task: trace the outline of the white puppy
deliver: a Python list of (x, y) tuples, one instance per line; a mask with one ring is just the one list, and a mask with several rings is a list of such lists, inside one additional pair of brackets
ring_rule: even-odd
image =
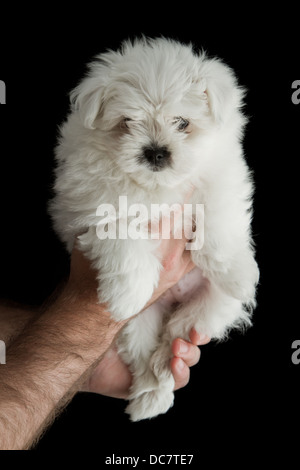
[(150, 298), (159, 280), (161, 264), (157, 251), (159, 240), (124, 237), (98, 239), (96, 230), (99, 219), (98, 206), (109, 203), (118, 209), (120, 196), (126, 196), (128, 207), (137, 203), (145, 205), (183, 203), (187, 193), (194, 187), (190, 202), (204, 205), (204, 245), (190, 252), (197, 267), (162, 299), (128, 322), (118, 341), (120, 354), (131, 370), (134, 378), (127, 410), (132, 420), (145, 419), (167, 411), (173, 402), (174, 381), (169, 366), (172, 339), (179, 337), (187, 339), (191, 327), (213, 338), (223, 339), (231, 328), (242, 328), (250, 324), (251, 311), (255, 305), (255, 292), (258, 276), (251, 236), (251, 202), (253, 187), (250, 174), (243, 156), (241, 141), (246, 120), (241, 111), (244, 90), (239, 87), (231, 69), (219, 60), (207, 58), (205, 54), (193, 52), (192, 47), (161, 38), (124, 42), (119, 52), (110, 51), (96, 57), (87, 76), (71, 94), (72, 110), (62, 129), (56, 155), (57, 161), (55, 195), (50, 208), (56, 230), (71, 252), (75, 235), (79, 233), (81, 247), (98, 271), (99, 301), (108, 303), (112, 317), (116, 320), (132, 317), (142, 309)]

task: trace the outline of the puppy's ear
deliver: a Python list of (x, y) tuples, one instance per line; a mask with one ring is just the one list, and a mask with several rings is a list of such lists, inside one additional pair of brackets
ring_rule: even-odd
[(84, 126), (89, 129), (96, 129), (95, 120), (99, 115), (104, 104), (105, 98), (105, 85), (101, 76), (99, 77), (88, 76), (71, 92), (70, 97), (73, 111), (78, 111)]
[(221, 124), (226, 122), (231, 116), (235, 112), (244, 105), (242, 101), (245, 92), (242, 88), (238, 86), (236, 78), (231, 69), (221, 61), (217, 59), (205, 59), (203, 63), (203, 69), (202, 71), (205, 84), (205, 93), (207, 96), (207, 100), (211, 115), (217, 124)]
[(75, 89), (70, 93), (70, 98), (73, 110), (78, 111), (81, 119), (85, 127), (89, 129), (96, 129), (95, 121), (100, 116), (103, 111), (105, 103), (108, 98), (109, 90), (111, 67), (117, 62), (119, 55), (111, 50), (95, 57), (94, 61), (89, 66), (89, 73)]

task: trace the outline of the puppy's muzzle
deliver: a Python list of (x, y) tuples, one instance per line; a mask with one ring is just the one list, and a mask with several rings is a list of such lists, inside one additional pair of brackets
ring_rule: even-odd
[(142, 157), (141, 159), (144, 163), (145, 161), (152, 171), (160, 171), (166, 167), (170, 165), (171, 159), (171, 152), (165, 147), (151, 146), (153, 147), (144, 147)]

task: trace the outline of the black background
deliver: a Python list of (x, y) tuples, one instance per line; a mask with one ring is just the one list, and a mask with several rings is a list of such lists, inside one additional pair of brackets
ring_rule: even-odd
[(300, 78), (299, 49), (299, 11), (287, 6), (260, 11), (258, 7), (234, 9), (188, 4), (166, 4), (162, 13), (162, 5), (104, 5), (100, 3), (72, 7), (73, 11), (65, 15), (59, 7), (16, 7), (15, 11), (3, 12), (1, 35), (0, 79), (5, 81), (7, 89), (7, 104), (0, 107), (1, 191), (1, 296), (32, 304), (39, 304), (49, 296), (68, 268), (68, 258), (52, 230), (47, 211), (47, 201), (51, 195), (53, 151), (57, 136), (57, 129), (68, 111), (68, 93), (79, 81), (86, 69), (85, 64), (96, 54), (108, 48), (116, 48), (123, 39), (142, 34), (153, 37), (161, 35), (192, 43), (223, 59), (236, 71), (240, 83), (248, 89), (245, 111), (250, 118), (244, 144), (247, 161), (254, 171), (256, 184), (253, 230), (261, 276), (253, 327), (243, 336), (233, 332), (229, 341), (219, 344), (212, 343), (202, 348), (201, 361), (192, 369), (190, 384), (176, 393), (175, 405), (167, 414), (148, 421), (132, 424), (124, 414), (125, 402), (89, 394), (78, 394), (35, 448), (34, 456), (83, 455), (87, 463), (93, 458), (97, 468), (104, 468), (105, 457), (113, 454), (143, 456), (152, 453), (195, 454), (194, 463), (201, 465), (205, 456), (212, 463), (219, 459), (224, 462), (270, 460), (283, 458), (286, 468), (299, 446), (299, 387), (300, 365), (291, 364), (292, 342), (300, 337), (298, 297), (298, 241), (299, 135), (300, 107), (291, 102), (291, 82)]

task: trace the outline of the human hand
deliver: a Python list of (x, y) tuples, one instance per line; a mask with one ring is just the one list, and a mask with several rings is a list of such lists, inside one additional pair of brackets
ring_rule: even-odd
[[(85, 383), (80, 391), (87, 391), (117, 398), (128, 398), (129, 391), (132, 379), (131, 373), (126, 365), (119, 356), (116, 348), (113, 345), (107, 352), (90, 377)], [(159, 284), (145, 308), (154, 302), (168, 289), (177, 283), (185, 274), (193, 269), (194, 265), (190, 257), (190, 253), (185, 250), (185, 245), (187, 241), (184, 237), (181, 239), (172, 239), (162, 240), (160, 247), (160, 253), (162, 261), (163, 269), (161, 273)], [(190, 335), (190, 342), (178, 338), (173, 341), (172, 347), (172, 351), (174, 355), (170, 363), (171, 370), (174, 378), (175, 384), (174, 391), (187, 385), (190, 375), (190, 367), (196, 364), (200, 358), (200, 350), (198, 346), (208, 343), (211, 340), (206, 336), (202, 336), (192, 329)], [(79, 257), (79, 264), (80, 268), (88, 269), (88, 264), (84, 261), (80, 259), (79, 253), (75, 253), (76, 259)], [(91, 285), (93, 285), (93, 277), (89, 274)]]
[[(129, 369), (119, 356), (115, 347), (111, 347), (107, 352), (102, 360), (93, 372), (91, 376), (83, 386), (81, 391), (93, 392), (112, 397), (127, 399), (132, 380), (132, 377)], [(211, 340), (206, 336), (201, 335), (192, 329), (190, 333), (190, 342), (178, 338), (173, 341), (172, 346), (173, 357), (170, 362), (171, 370), (174, 378), (175, 384), (174, 390), (177, 390), (187, 385), (190, 375), (190, 367), (198, 363), (200, 356), (200, 350), (198, 346), (206, 344)]]
[[(151, 298), (144, 308), (144, 309), (153, 303), (170, 288), (176, 284), (181, 278), (195, 267), (190, 256), (190, 252), (184, 249), (188, 240), (182, 230), (182, 237), (176, 238), (172, 236), (175, 220), (170, 225), (171, 234), (169, 238), (164, 238), (160, 241), (159, 252), (158, 254), (161, 260), (162, 268), (159, 283)], [(107, 352), (88, 380), (84, 385), (82, 390), (89, 391), (118, 398), (127, 398), (132, 378), (127, 366), (122, 361), (119, 357), (116, 349), (112, 346)], [(172, 345), (172, 349), (174, 356), (171, 361), (170, 365), (175, 381), (175, 390), (184, 386), (188, 383), (190, 374), (189, 368), (197, 363), (200, 358), (200, 349), (196, 346), (205, 344), (211, 340), (207, 337), (202, 337), (193, 329), (190, 334), (190, 343), (179, 338), (175, 339)], [(95, 290), (95, 285), (94, 281), (95, 275), (89, 267), (87, 260), (82, 259), (83, 255), (75, 249), (72, 257), (71, 272), (72, 274), (72, 265), (75, 270), (72, 278), (76, 280), (75, 285), (80, 284), (82, 291), (82, 279), (85, 279), (85, 284)], [(76, 266), (80, 270), (78, 283), (78, 272), (76, 275)], [(182, 216), (179, 212), (176, 217)], [(182, 350), (185, 345), (186, 351)], [(161, 222), (159, 229), (161, 231)]]
[[(176, 284), (181, 278), (195, 267), (190, 255), (190, 251), (185, 250), (186, 243), (189, 241), (186, 236), (183, 230), (181, 238), (174, 238), (170, 232), (170, 238), (165, 238), (161, 239), (158, 251), (158, 255), (161, 261), (162, 267), (158, 286), (154, 291), (151, 298), (145, 306), (144, 309), (153, 303), (170, 288)], [(99, 305), (97, 293), (97, 280), (96, 282), (97, 272), (91, 266), (90, 262), (86, 257), (78, 248), (75, 243), (71, 258), (71, 262), (70, 275), (67, 284), (67, 289), (71, 295), (80, 296), (80, 301), (84, 304), (95, 307)], [(174, 226), (174, 221), (171, 222), (170, 227), (172, 233)], [(177, 215), (178, 218), (181, 214)]]
[[(145, 306), (144, 309), (153, 303), (166, 291), (178, 282), (181, 278), (195, 267), (190, 255), (190, 251), (185, 250), (186, 245), (189, 240), (186, 234), (189, 231), (181, 228), (181, 235), (177, 228), (177, 223), (183, 216), (184, 203), (181, 207), (175, 214), (173, 218), (163, 217), (158, 223), (151, 221), (148, 226), (149, 233), (157, 232), (160, 241), (157, 253), (162, 265), (162, 269), (160, 275), (159, 283), (151, 298)], [(97, 288), (97, 273), (91, 266), (90, 262), (78, 248), (76, 241), (72, 254), (70, 274), (67, 285), (68, 288), (71, 293), (80, 293), (81, 299), (87, 303), (98, 305)], [(189, 200), (193, 191), (193, 187), (185, 196), (184, 204)], [(163, 229), (165, 222), (170, 231), (163, 236)], [(176, 232), (176, 238), (173, 237)], [(190, 230), (193, 230), (191, 225)]]

